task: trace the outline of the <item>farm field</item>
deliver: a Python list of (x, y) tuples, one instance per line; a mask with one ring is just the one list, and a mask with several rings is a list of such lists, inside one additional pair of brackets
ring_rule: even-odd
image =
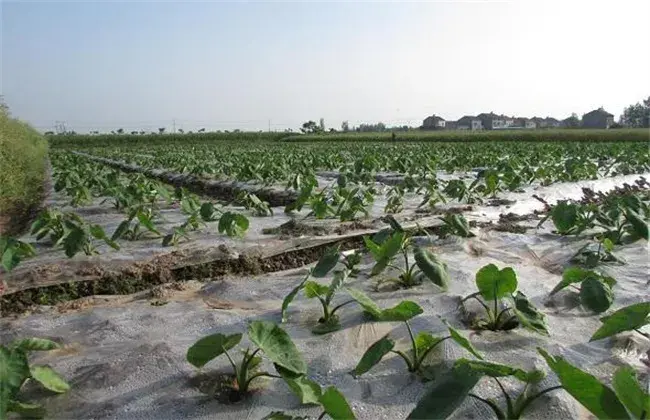
[[(601, 140), (617, 135), (627, 141), (587, 141), (589, 133), (578, 129), (563, 142), (551, 131), (547, 141), (512, 141), (510, 132), (498, 140), (458, 142), (454, 136), (391, 142), (389, 136), (275, 136), (211, 138), (209, 134), (159, 141), (160, 136), (134, 136), (131, 143), (114, 136), (50, 139), (51, 191), (39, 216), (25, 235), (3, 240), (0, 291), (0, 341), (32, 336), (52, 339), (63, 347), (35, 355), (34, 361), (52, 366), (73, 386), (67, 394), (42, 396), (37, 389), (26, 388), (20, 398), (40, 401), (52, 418), (293, 418), (279, 415), (372, 419), (417, 418), (572, 418), (647, 415), (650, 368), (650, 297), (648, 239), (650, 212), (650, 154), (647, 141), (635, 130), (592, 134)], [(609, 400), (593, 401), (577, 391), (578, 375), (587, 375), (592, 394), (608, 393)], [(625, 385), (637, 390), (627, 399)]]

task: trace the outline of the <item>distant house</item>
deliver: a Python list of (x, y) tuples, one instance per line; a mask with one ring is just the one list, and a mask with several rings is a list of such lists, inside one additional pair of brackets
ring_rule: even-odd
[(561, 121), (551, 117), (546, 117), (545, 121), (547, 126), (547, 127), (554, 128), (558, 128), (562, 126)]
[(529, 118), (523, 117), (519, 117), (521, 118), (516, 118), (514, 123), (514, 127), (526, 129), (533, 129), (537, 128), (537, 126), (536, 122)]
[(601, 107), (600, 108), (583, 115), (582, 120), (582, 126), (586, 128), (601, 128), (608, 129), (614, 122), (614, 116), (606, 111)]
[(546, 128), (548, 123), (545, 118), (538, 117), (534, 116), (536, 117), (531, 118), (531, 121), (535, 123), (537, 129), (538, 128)]
[(501, 129), (506, 128), (506, 118), (490, 112), (491, 113), (480, 113), (477, 117), (481, 122), (483, 128), (492, 130), (495, 129)]
[(446, 120), (438, 116), (434, 115), (428, 117), (423, 120), (422, 129), (426, 129), (430, 130), (437, 129), (445, 129), (446, 127)]
[(574, 115), (571, 116), (561, 121), (560, 123), (562, 128), (576, 128), (580, 127), (581, 123), (581, 120)]
[(461, 118), (456, 122), (456, 128), (458, 129), (479, 130), (483, 128), (482, 121), (478, 117), (470, 116), (465, 116)]
[(457, 129), (457, 122), (455, 121), (445, 121), (445, 129), (448, 130), (453, 130)]

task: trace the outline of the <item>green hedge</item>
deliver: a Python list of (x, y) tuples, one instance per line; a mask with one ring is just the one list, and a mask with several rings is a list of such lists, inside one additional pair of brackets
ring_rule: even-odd
[(48, 149), (47, 143), (43, 136), (27, 124), (10, 117), (7, 108), (1, 105), (0, 111), (0, 215), (4, 218), (25, 217), (32, 207), (39, 204), (43, 197), (43, 186), (46, 173), (46, 161)]

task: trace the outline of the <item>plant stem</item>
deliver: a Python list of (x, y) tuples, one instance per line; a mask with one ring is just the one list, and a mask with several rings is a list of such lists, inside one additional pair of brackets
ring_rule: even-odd
[(636, 328), (633, 330), (645, 337), (649, 339), (650, 339), (650, 334), (642, 332), (640, 329)]
[(407, 365), (408, 371), (411, 372), (415, 372), (415, 369), (413, 364), (409, 358), (403, 351), (397, 350), (392, 350), (390, 351), (400, 356), (404, 360)]
[(544, 394), (558, 389), (562, 389), (563, 388), (560, 384), (559, 386), (555, 386), (550, 388), (548, 388), (532, 396), (525, 400), (523, 404), (519, 408), (517, 413), (515, 413), (518, 417), (522, 414), (525, 408), (536, 399), (543, 395)]
[(430, 347), (426, 349), (423, 353), (419, 358), (420, 359), (416, 359), (416, 370), (419, 369), (427, 355), (440, 344), (446, 340), (451, 338), (451, 336), (448, 336), (443, 338)]
[(348, 304), (356, 302), (356, 301), (352, 299), (352, 300), (347, 301), (337, 306), (330, 312), (330, 316), (333, 316), (336, 311), (340, 308)]
[(494, 379), (498, 385), (502, 392), (504, 396), (506, 401), (507, 407), (508, 418), (518, 418), (514, 414), (513, 406), (511, 398), (501, 383), (498, 379), (498, 378), (494, 377)]
[(415, 339), (412, 330), (408, 321), (404, 321), (405, 323), (410, 337), (413, 350), (413, 357), (417, 365), (418, 355), (418, 348), (417, 350)]
[(500, 408), (493, 402), (486, 399), (480, 397), (472, 393), (470, 393), (467, 395), (478, 400), (484, 403), (490, 407), (496, 415), (497, 419), (501, 420), (505, 420), (506, 416)]
[(323, 308), (323, 312), (324, 314), (323, 318), (324, 322), (327, 322), (328, 321), (330, 316), (329, 311), (328, 305), (327, 305), (326, 301), (319, 296), (318, 297), (318, 298)]
[[(259, 372), (250, 376), (246, 381), (246, 383), (244, 389), (247, 390), (251, 381), (256, 378), (265, 376), (266, 377), (277, 378), (281, 379), (282, 377), (278, 375), (274, 375), (267, 372)], [(246, 392), (244, 391), (243, 391), (241, 392)]]
[(324, 410), (323, 413), (321, 413), (317, 419), (318, 420), (319, 420), (323, 419), (326, 414), (326, 413)]

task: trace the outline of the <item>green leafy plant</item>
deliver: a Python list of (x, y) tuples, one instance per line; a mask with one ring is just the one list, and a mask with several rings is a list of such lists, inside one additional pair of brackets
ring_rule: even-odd
[(24, 259), (36, 255), (34, 247), (30, 244), (19, 240), (12, 237), (0, 235), (0, 264), (7, 273), (11, 271)]
[(25, 417), (34, 418), (42, 418), (45, 414), (44, 408), (38, 404), (26, 402), (21, 398), (20, 391), (28, 381), (35, 381), (41, 384), (46, 389), (56, 393), (66, 393), (70, 387), (64, 379), (51, 367), (42, 365), (30, 365), (28, 361), (29, 353), (35, 351), (48, 351), (61, 347), (56, 343), (47, 339), (35, 338), (29, 338), (13, 341), (8, 346), (0, 345), (0, 419), (5, 420), (9, 412), (13, 412)]
[(125, 220), (120, 223), (114, 232), (111, 238), (114, 241), (122, 238), (132, 241), (139, 240), (147, 234), (152, 234), (158, 237), (162, 235), (155, 225), (155, 220), (158, 216), (153, 208), (145, 205), (139, 205), (132, 209)]
[(613, 389), (603, 384), (590, 374), (572, 365), (560, 356), (552, 356), (542, 349), (537, 348), (548, 364), (558, 377), (563, 389), (599, 419), (647, 419), (650, 412), (650, 395), (639, 382), (633, 369), (627, 366), (620, 368), (615, 372), (612, 382)]
[[(412, 419), (446, 419), (458, 408), (468, 396), (487, 405), (495, 414), (498, 419), (519, 419), (534, 400), (545, 394), (562, 388), (562, 386), (554, 386), (535, 392), (535, 385), (541, 381), (545, 376), (544, 372), (539, 370), (526, 371), (515, 367), (478, 360), (470, 360), (462, 358), (456, 361), (453, 368), (440, 377), (428, 390), (407, 418)], [(505, 409), (499, 406), (495, 400), (481, 397), (471, 392), (483, 377), (489, 377), (493, 379), (502, 393), (506, 402)], [(525, 383), (524, 389), (517, 396), (509, 395), (499, 378), (511, 377)]]
[(453, 235), (466, 238), (476, 236), (471, 232), (469, 224), (465, 218), (460, 214), (448, 213), (443, 217), (439, 218), (444, 224), (439, 235), (444, 238), (449, 235)]
[(443, 191), (447, 196), (460, 202), (465, 202), (470, 204), (482, 201), (477, 195), (479, 192), (477, 188), (481, 178), (478, 177), (468, 186), (463, 179), (455, 179), (448, 181)]
[(461, 299), (461, 305), (464, 309), (464, 302), (470, 299), (475, 299), (485, 310), (487, 318), (480, 318), (472, 322), (474, 328), (496, 331), (513, 329), (520, 325), (530, 330), (541, 334), (548, 335), (548, 331), (545, 322), (545, 317), (528, 299), (521, 291), (517, 291), (518, 282), (515, 271), (509, 266), (501, 270), (494, 264), (488, 264), (480, 269), (476, 274), (476, 284), (479, 291)]
[[(369, 237), (364, 237), (364, 243), (376, 262), (371, 271), (371, 276), (375, 276), (381, 273), (389, 267), (401, 272), (397, 278), (387, 278), (380, 281), (380, 283), (390, 282), (406, 288), (412, 287), (421, 283), (423, 279), (428, 279), (443, 290), (448, 289), (449, 277), (446, 264), (438, 259), (433, 253), (426, 249), (418, 246), (413, 246), (411, 236), (397, 224), (387, 237), (381, 237), (384, 235), (375, 235), (374, 240)], [(404, 269), (393, 264), (395, 257), (401, 253), (404, 261)], [(409, 258), (409, 253), (412, 248), (415, 261), (411, 264)]]
[(262, 217), (265, 216), (272, 216), (273, 212), (269, 205), (269, 203), (262, 200), (254, 194), (243, 190), (237, 195), (237, 197), (235, 201), (243, 206), (248, 210), (252, 210), (254, 215)]
[(340, 253), (338, 247), (332, 247), (327, 250), (319, 260), (315, 267), (309, 271), (307, 275), (283, 300), (281, 313), (283, 322), (287, 320), (287, 311), (290, 304), (300, 291), (304, 289), (305, 295), (308, 299), (317, 298), (321, 304), (323, 311), (323, 315), (318, 321), (318, 325), (311, 330), (316, 334), (323, 334), (335, 331), (340, 329), (339, 319), (336, 312), (344, 306), (356, 302), (353, 300), (348, 300), (336, 306), (332, 306), (336, 292), (342, 288), (349, 273), (348, 270), (343, 270), (335, 271), (331, 282), (329, 286), (323, 285), (317, 282), (309, 280), (310, 277), (319, 278), (326, 277), (331, 270), (340, 262)]
[(343, 258), (340, 262), (346, 267), (349, 272), (349, 277), (355, 277), (359, 274), (360, 270), (356, 268), (359, 263), (360, 265), (362, 258), (361, 253), (356, 251), (349, 253), (343, 257)]
[(643, 326), (650, 324), (650, 302), (642, 302), (624, 307), (614, 312), (610, 315), (601, 318), (600, 321), (604, 324), (591, 336), (590, 341), (598, 340), (613, 336), (622, 332), (629, 331), (635, 331), (649, 339), (648, 335), (640, 330)]
[(424, 192), (424, 196), (422, 201), (418, 206), (418, 210), (426, 206), (431, 210), (435, 209), (436, 205), (439, 203), (446, 203), (446, 199), (439, 189), (439, 184), (437, 179), (430, 179), (426, 184), (417, 189), (418, 194)]
[[(352, 420), (356, 418), (349, 404), (341, 392), (333, 386), (329, 386), (323, 392), (320, 385), (303, 376), (295, 380), (288, 378), (284, 378), (288, 385), (301, 399), (304, 404), (318, 404), (324, 410), (317, 419), (322, 419), (326, 415), (335, 420)], [(283, 412), (277, 411), (271, 413), (263, 418), (263, 420), (305, 420), (309, 417), (294, 417)]]
[(222, 213), (218, 223), (218, 229), (219, 233), (224, 233), (231, 237), (243, 237), (248, 229), (249, 227), (249, 220), (244, 215), (237, 213), (227, 211)]
[(276, 370), (283, 369), (296, 375), (305, 375), (307, 367), (305, 363), (290, 337), (283, 329), (271, 322), (261, 321), (254, 321), (249, 324), (247, 332), (250, 341), (257, 346), (252, 352), (250, 347), (245, 350), (241, 361), (237, 364), (228, 352), (242, 340), (242, 333), (227, 335), (216, 333), (200, 339), (187, 350), (187, 361), (197, 368), (201, 368), (210, 361), (223, 354), (226, 356), (233, 369), (234, 379), (232, 386), (237, 397), (241, 398), (248, 394), (251, 381), (260, 377), (267, 377), (280, 378), (281, 376), (258, 370), (262, 362), (262, 358), (257, 355), (261, 352), (275, 365)]
[[(482, 360), (482, 357), (469, 341), (450, 325), (445, 323), (449, 331), (449, 335), (444, 337), (438, 337), (422, 331), (415, 336), (408, 321), (423, 312), (422, 308), (414, 302), (408, 301), (402, 301), (394, 308), (377, 312), (378, 307), (371, 305), (365, 310), (378, 320), (385, 321), (403, 321), (410, 337), (411, 348), (407, 351), (395, 350), (395, 341), (387, 334), (368, 348), (351, 374), (356, 377), (368, 372), (371, 368), (381, 361), (383, 357), (389, 353), (395, 353), (405, 361), (408, 371), (422, 373), (422, 369), (425, 365), (428, 357), (435, 348), (446, 340), (451, 339), (478, 358)], [(367, 297), (362, 297), (364, 304), (368, 306)], [(356, 291), (358, 299), (360, 297)]]
[[(551, 296), (568, 287), (572, 287), (579, 293), (581, 304), (585, 307), (594, 312), (599, 313), (606, 311), (611, 305), (614, 299), (614, 294), (612, 288), (616, 284), (616, 280), (611, 277), (602, 275), (594, 271), (584, 269), (577, 267), (569, 267), (563, 273), (563, 278), (550, 293)], [(576, 287), (576, 284), (580, 284), (580, 288)]]
[(31, 226), (31, 234), (36, 236), (37, 241), (48, 236), (54, 246), (62, 245), (65, 251), (66, 256), (70, 258), (80, 252), (84, 252), (85, 255), (95, 255), (97, 252), (93, 239), (100, 240), (114, 249), (119, 250), (120, 248), (113, 238), (108, 237), (101, 226), (96, 224), (89, 224), (76, 214), (71, 212), (64, 213), (47, 208)]
[(613, 254), (615, 244), (608, 238), (603, 238), (596, 243), (592, 242), (588, 243), (579, 249), (575, 255), (571, 258), (571, 262), (590, 268), (594, 268), (600, 264), (601, 262), (613, 264), (624, 264), (625, 262), (620, 258)]
[(583, 204), (571, 203), (566, 200), (560, 200), (551, 209), (547, 215), (538, 223), (538, 228), (550, 217), (557, 231), (561, 235), (576, 235), (587, 229), (595, 226), (594, 222), (598, 214), (598, 207), (594, 204)]
[(400, 186), (396, 186), (388, 190), (387, 196), (387, 204), (385, 205), (384, 212), (387, 213), (399, 213), (403, 210), (404, 200), (404, 189)]

